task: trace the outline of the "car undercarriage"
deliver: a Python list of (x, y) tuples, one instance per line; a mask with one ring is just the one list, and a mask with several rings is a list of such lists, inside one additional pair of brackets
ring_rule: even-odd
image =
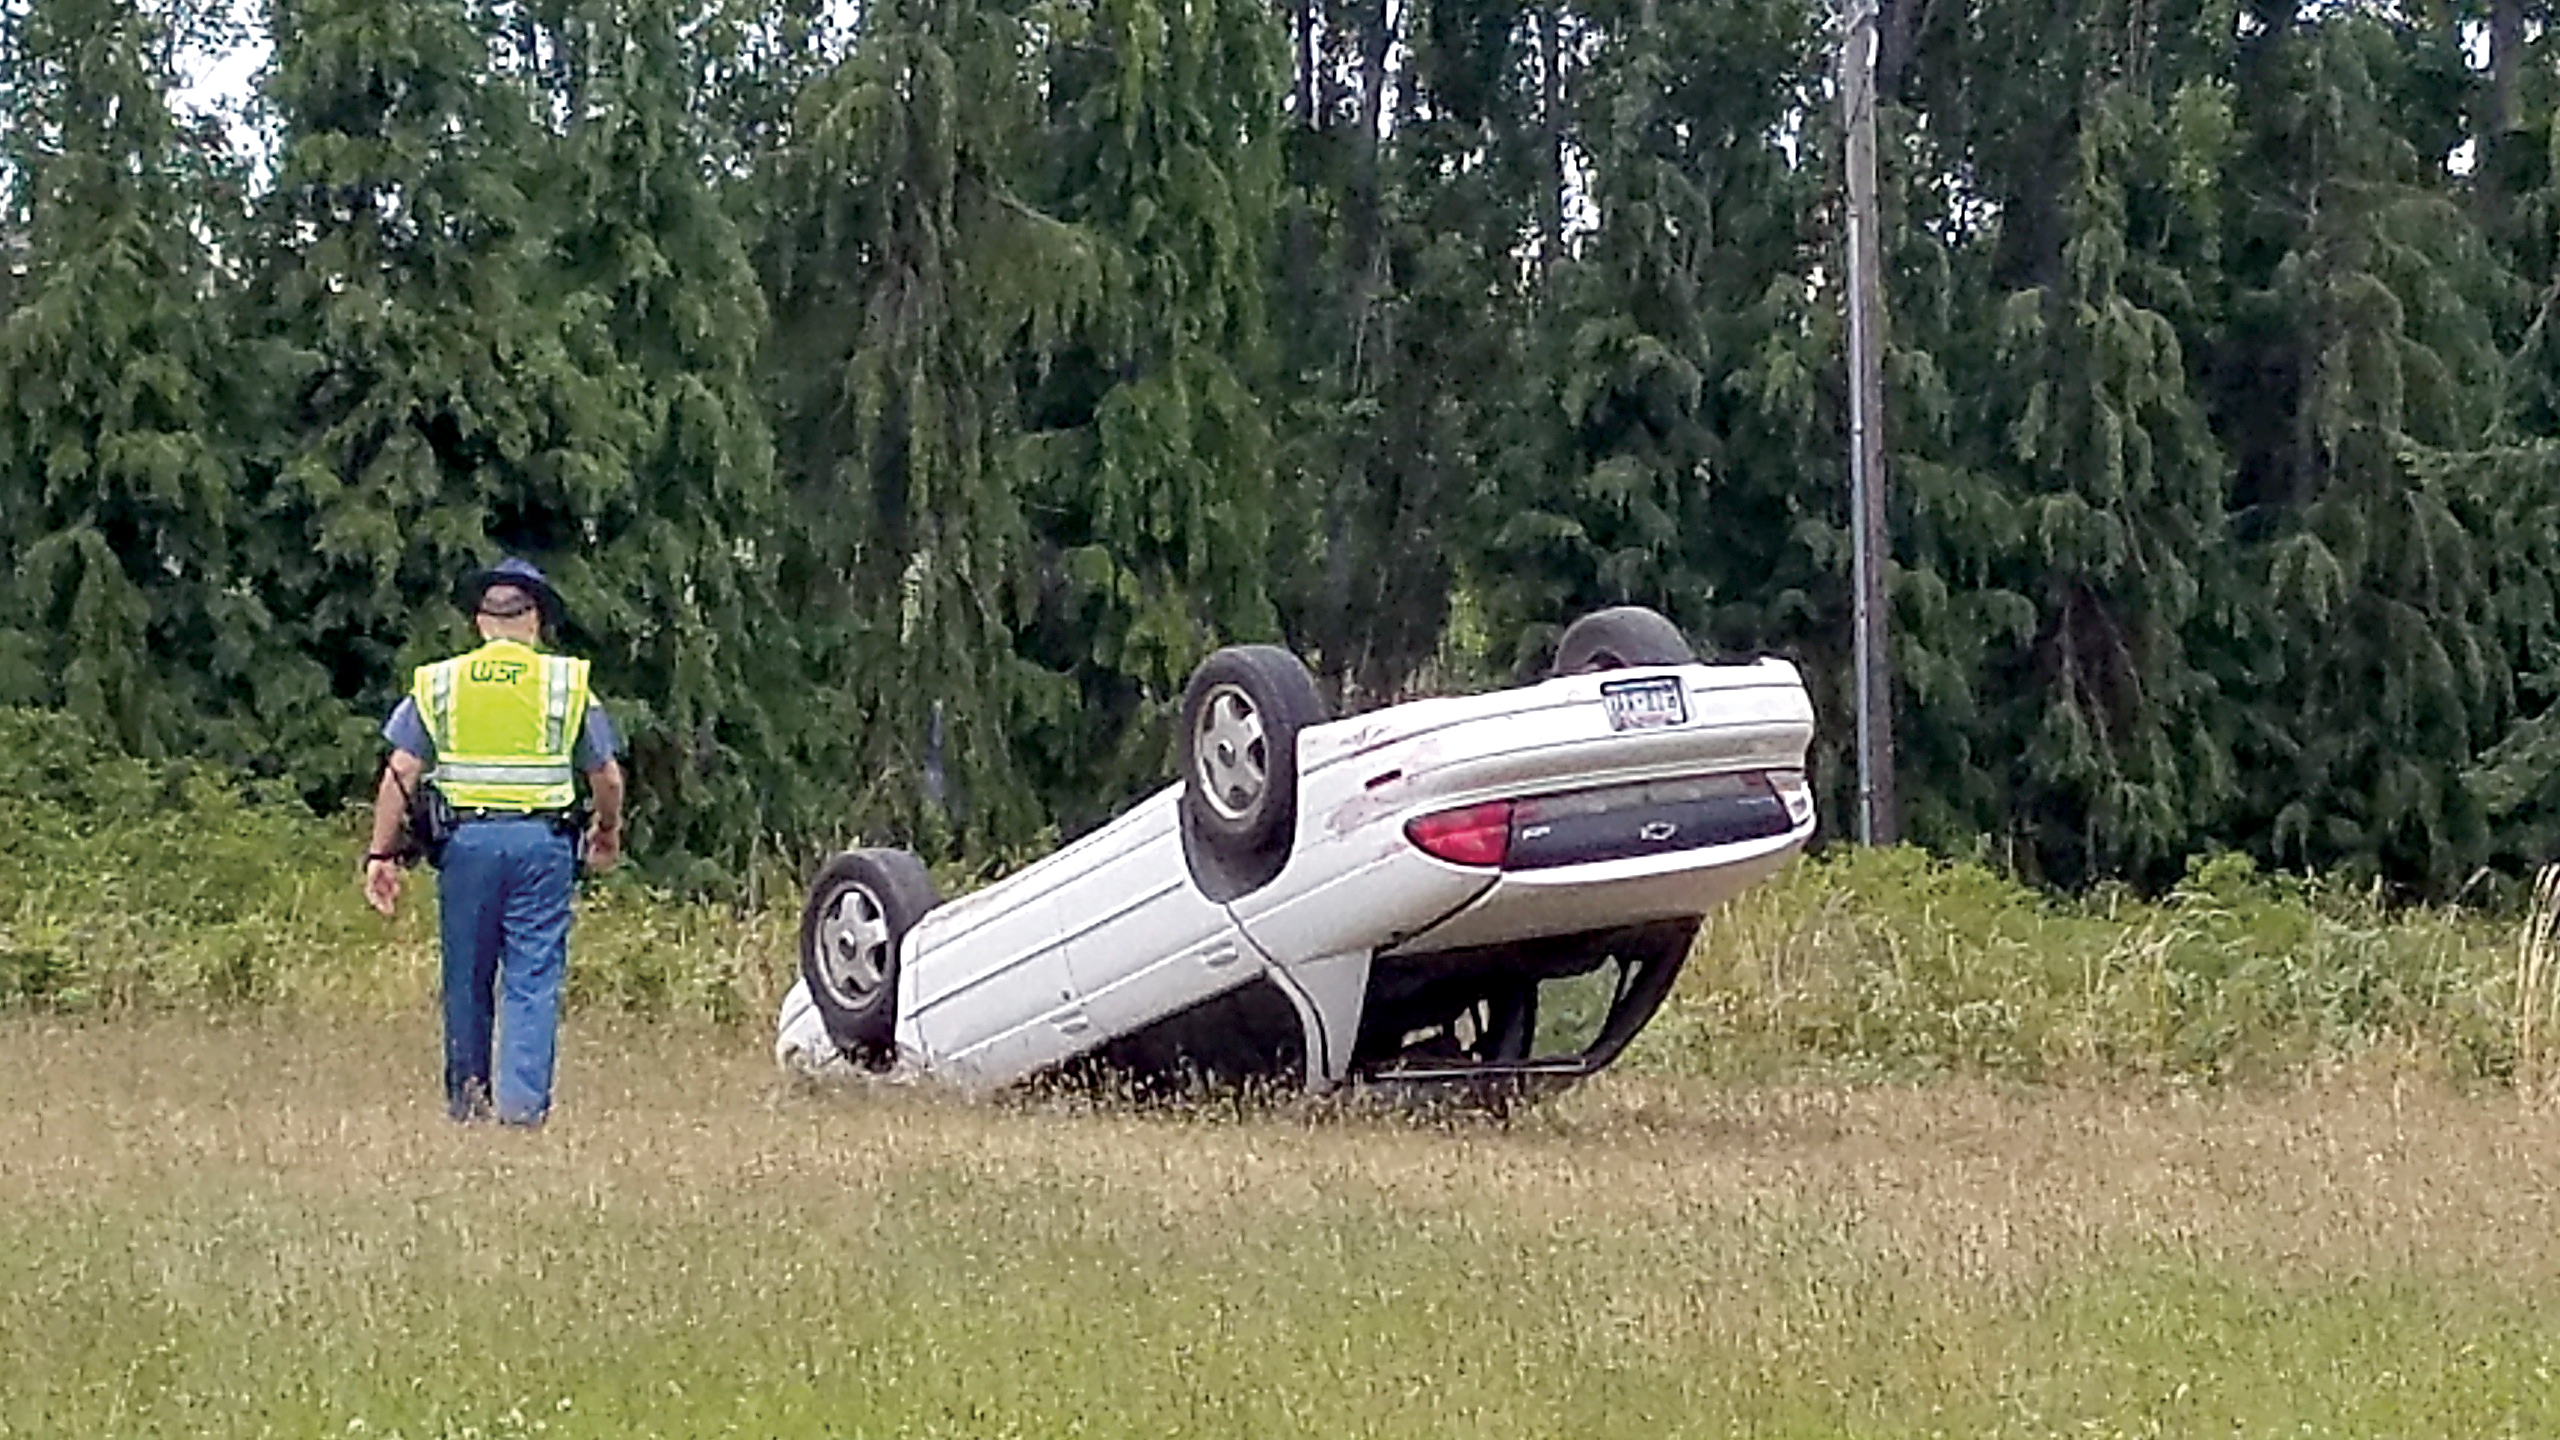
[[(1419, 955), (1386, 955), (1373, 960), (1350, 1069), (1353, 1082), (1388, 1087), (1408, 1083), (1510, 1094), (1561, 1085), (1609, 1066), (1659, 1009), (1687, 959), (1700, 922), (1683, 919)], [(1305, 1044), (1299, 1013), (1276, 983), (1259, 979), (1104, 1045), (1063, 1072), (1073, 1080), (1141, 1094), (1303, 1079)]]

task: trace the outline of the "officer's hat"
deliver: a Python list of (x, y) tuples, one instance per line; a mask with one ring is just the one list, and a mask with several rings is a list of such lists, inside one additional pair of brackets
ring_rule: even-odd
[(465, 579), (460, 594), (460, 603), (466, 613), (478, 613), (485, 593), (495, 587), (512, 587), (528, 594), (540, 612), (545, 628), (556, 633), (565, 625), (565, 606), (557, 592), (538, 568), (526, 561), (509, 557)]

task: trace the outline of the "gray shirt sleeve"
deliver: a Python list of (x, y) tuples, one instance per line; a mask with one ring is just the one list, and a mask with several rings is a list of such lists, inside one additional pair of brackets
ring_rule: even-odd
[(393, 748), (416, 756), (431, 767), (435, 758), (434, 743), (413, 698), (403, 697), (382, 727), (382, 736)]
[(619, 750), (619, 736), (602, 704), (591, 700), (586, 709), (583, 722), (573, 749), (573, 763), (581, 773), (592, 772), (616, 756)]

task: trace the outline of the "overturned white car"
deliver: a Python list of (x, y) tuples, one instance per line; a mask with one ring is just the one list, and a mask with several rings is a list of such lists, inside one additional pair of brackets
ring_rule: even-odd
[(1800, 850), (1815, 827), (1804, 767), (1814, 717), (1799, 675), (1786, 661), (1701, 665), (1677, 629), (1653, 611), (1627, 607), (1587, 615), (1563, 634), (1549, 680), (1478, 696), (1422, 700), (1330, 722), (1304, 665), (1275, 646), (1230, 647), (1210, 655), (1189, 682), (1181, 717), (1181, 781), (1040, 862), (955, 902), (940, 905), (922, 862), (903, 850), (867, 849), (836, 855), (814, 880), (800, 931), (800, 979), (784, 1003), (776, 1057), (796, 1070), (850, 1063), (992, 1088), (1082, 1064), (1151, 1076), (1276, 1077), (1323, 1090), (1351, 1080), (1530, 1083), (1584, 1076), (1610, 1063), (1662, 1004), (1705, 914)]

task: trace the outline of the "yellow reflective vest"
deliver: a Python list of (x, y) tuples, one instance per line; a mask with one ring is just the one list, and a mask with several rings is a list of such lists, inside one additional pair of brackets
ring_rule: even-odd
[(515, 811), (566, 810), (575, 800), (573, 754), (590, 701), (588, 661), (545, 654), (514, 640), (495, 640), (466, 655), (416, 668), (410, 691), (436, 750), (434, 772), (428, 777), (455, 808)]

